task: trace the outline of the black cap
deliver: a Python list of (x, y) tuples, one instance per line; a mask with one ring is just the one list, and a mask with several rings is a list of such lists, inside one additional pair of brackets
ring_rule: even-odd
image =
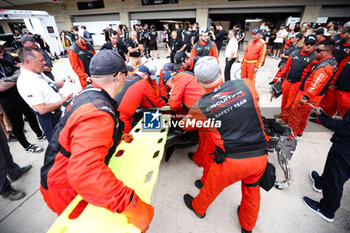
[(305, 37), (304, 43), (309, 43), (314, 42), (315, 44), (317, 40), (315, 35), (307, 35), (309, 36)]
[(298, 33), (294, 36), (297, 38), (302, 39), (303, 35), (300, 33)]
[(321, 34), (325, 36), (329, 36), (332, 34), (329, 34), (326, 28), (321, 27), (319, 28), (315, 31), (316, 36), (317, 35), (321, 35)]
[(187, 57), (188, 59), (188, 57), (184, 51), (180, 51), (176, 53), (174, 57), (175, 69), (175, 70), (179, 70), (181, 68), (182, 62), (184, 62)]
[(285, 24), (282, 24), (279, 26), (284, 27), (285, 27)]
[(112, 50), (109, 50), (105, 49), (100, 51), (95, 55), (93, 57), (91, 60), (90, 65), (90, 73), (93, 75), (106, 75), (115, 74), (121, 71), (133, 71), (133, 67), (127, 65), (126, 66), (124, 61), (120, 55), (116, 52)]

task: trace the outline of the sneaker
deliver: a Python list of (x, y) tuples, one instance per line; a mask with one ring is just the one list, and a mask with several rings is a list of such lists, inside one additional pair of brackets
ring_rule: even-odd
[(38, 147), (32, 144), (30, 144), (25, 150), (26, 152), (35, 153), (40, 153), (44, 151), (44, 149), (40, 147)]
[(334, 221), (334, 216), (330, 216), (327, 214), (321, 209), (320, 208), (320, 203), (313, 200), (305, 196), (303, 198), (304, 202), (309, 209), (316, 213), (322, 218), (328, 222), (330, 222), (330, 223)]
[(200, 181), (202, 180), (196, 180), (194, 183), (195, 186), (199, 189), (200, 189), (204, 186), (202, 182)]
[(193, 157), (194, 153), (192, 152), (188, 152), (188, 158), (193, 161)]
[(184, 196), (184, 200), (185, 204), (187, 207), (189, 209), (193, 211), (197, 217), (202, 218), (204, 218), (206, 214), (204, 212), (204, 215), (199, 215), (198, 212), (197, 214), (193, 208), (192, 203), (192, 202), (194, 198), (190, 195), (189, 194), (185, 194)]
[(9, 136), (10, 137), (6, 140), (9, 142), (13, 142), (18, 141), (14, 134), (12, 133), (10, 133)]
[(47, 135), (43, 134), (40, 136), (36, 138), (40, 141), (43, 140), (46, 140), (46, 136)]
[(12, 186), (8, 186), (10, 187), (1, 194), (4, 199), (8, 199), (12, 201), (18, 200), (23, 198), (25, 195), (25, 193), (24, 192), (13, 189)]
[(322, 189), (321, 188), (317, 188), (316, 185), (316, 184), (315, 180), (320, 177), (320, 176), (317, 171), (312, 171), (309, 176), (313, 184), (313, 188), (315, 191), (320, 193), (321, 191), (322, 193)]
[[(241, 228), (241, 233), (252, 233), (252, 231), (245, 230), (242, 226)], [(237, 208), (237, 216), (239, 216), (240, 208), (240, 204)]]
[(302, 137), (303, 134), (302, 133), (298, 133), (297, 136), (298, 137)]
[(281, 118), (281, 114), (274, 114), (273, 117), (276, 118)]
[(240, 61), (238, 60), (236, 60), (236, 63), (240, 63)]
[(168, 58), (170, 58), (170, 56), (165, 57)]
[(157, 59), (160, 59), (160, 57), (157, 57)]
[(277, 121), (278, 124), (282, 126), (282, 125), (286, 125), (286, 123), (281, 119)]
[(24, 174), (28, 172), (32, 167), (32, 165), (30, 164), (28, 165), (20, 168), (21, 170), (20, 174), (16, 177), (12, 177), (8, 175), (7, 176), (7, 177), (10, 182), (14, 182), (18, 179)]

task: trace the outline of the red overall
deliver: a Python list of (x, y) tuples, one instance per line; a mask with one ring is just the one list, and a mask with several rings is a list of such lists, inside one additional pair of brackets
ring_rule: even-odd
[(255, 83), (255, 78), (256, 74), (254, 71), (254, 67), (260, 68), (264, 63), (266, 55), (267, 46), (265, 42), (261, 39), (257, 40), (252, 40), (248, 42), (244, 57), (243, 57), (242, 61), (241, 74), (241, 78), (247, 78), (253, 82), (254, 85)]
[(301, 50), (293, 52), (287, 61), (285, 66), (282, 71), (275, 77), (281, 78), (286, 77), (282, 84), (282, 94), (283, 92), (281, 107), (281, 115), (282, 119), (285, 123), (289, 123), (289, 114), (294, 102), (300, 87), (301, 81), (306, 74), (308, 73), (312, 66), (312, 61), (314, 60), (314, 56), (313, 51), (305, 53)]

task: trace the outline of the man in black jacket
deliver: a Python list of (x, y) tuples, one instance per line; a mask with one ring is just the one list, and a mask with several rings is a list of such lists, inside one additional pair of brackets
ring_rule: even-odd
[(128, 53), (128, 51), (126, 47), (119, 38), (118, 33), (115, 31), (111, 32), (110, 41), (104, 44), (101, 48), (101, 50), (106, 49), (112, 50), (118, 52), (119, 54), (123, 59), (125, 61), (127, 60), (126, 57)]
[(331, 130), (335, 131), (331, 139), (333, 143), (328, 155), (323, 173), (321, 176), (315, 171), (310, 172), (310, 178), (313, 183), (313, 189), (317, 192), (323, 192), (323, 198), (318, 202), (313, 200), (308, 197), (304, 196), (304, 202), (309, 208), (320, 216), (320, 217), (329, 222), (333, 222), (335, 213), (340, 206), (344, 183), (350, 178), (350, 110), (348, 110), (342, 120), (333, 119), (327, 115), (318, 111), (316, 113), (324, 126)]

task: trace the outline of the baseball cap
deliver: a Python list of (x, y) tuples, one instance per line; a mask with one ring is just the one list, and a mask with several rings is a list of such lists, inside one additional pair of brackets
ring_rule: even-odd
[(320, 35), (321, 34), (325, 36), (329, 36), (332, 34), (328, 33), (328, 32), (326, 28), (321, 27), (317, 29), (315, 33), (315, 34)]
[(153, 63), (149, 63), (146, 65), (149, 70), (150, 74), (151, 75), (149, 75), (152, 80), (156, 79), (157, 78), (156, 74), (157, 70), (157, 66)]
[(303, 35), (300, 33), (296, 33), (295, 36), (297, 38), (302, 39)]
[(285, 24), (281, 24), (280, 27), (285, 27)]
[(174, 60), (175, 66), (173, 67), (177, 70), (181, 68), (182, 62), (184, 62), (187, 57), (188, 59), (188, 57), (184, 51), (181, 51), (177, 52), (174, 56)]
[(216, 58), (211, 56), (207, 56), (200, 58), (196, 63), (196, 65), (194, 69), (195, 76), (199, 82), (203, 84), (207, 84), (211, 83), (216, 80), (219, 76), (220, 72), (220, 67)]
[(305, 37), (304, 43), (308, 43), (312, 42), (316, 43), (317, 39), (316, 39), (315, 35), (307, 35), (309, 36)]
[(342, 32), (345, 33), (350, 33), (350, 21), (348, 21), (348, 22), (344, 24)]
[(199, 35), (202, 35), (208, 33), (208, 29), (206, 28), (200, 28), (199, 33)]
[(252, 33), (259, 34), (257, 33), (261, 33), (261, 29), (260, 28), (256, 28), (252, 30)]
[(79, 29), (78, 34), (78, 36), (85, 40), (85, 41), (90, 42), (92, 41), (92, 39), (89, 32), (88, 31), (83, 29)]
[(20, 39), (17, 41), (23, 43), (29, 41), (35, 43), (35, 41), (33, 37), (29, 35), (25, 35)]
[(120, 54), (112, 50), (100, 50), (98, 53), (93, 56), (91, 60), (89, 69), (91, 74), (94, 75), (106, 75), (115, 74), (121, 71), (133, 71), (133, 67), (126, 65)]
[(163, 67), (163, 71), (174, 71), (174, 64), (170, 62), (166, 63)]
[(144, 65), (140, 65), (137, 69), (137, 71), (144, 73), (145, 73), (149, 76), (151, 76), (151, 73), (149, 69)]
[(167, 81), (174, 79), (173, 78), (176, 74), (176, 72), (168, 70), (162, 72), (165, 74), (163, 76), (163, 81), (164, 85)]

